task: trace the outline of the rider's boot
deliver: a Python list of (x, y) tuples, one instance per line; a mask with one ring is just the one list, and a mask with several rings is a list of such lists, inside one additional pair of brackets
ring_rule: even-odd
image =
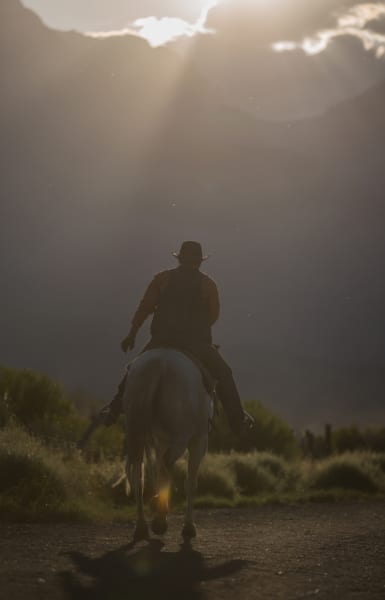
[(242, 421), (239, 433), (242, 436), (253, 429), (255, 425), (255, 419), (248, 412), (244, 410), (244, 414), (243, 421)]
[(243, 409), (239, 394), (230, 369), (225, 371), (224, 376), (218, 383), (217, 391), (229, 423), (231, 429), (237, 437), (242, 438), (253, 429), (255, 422), (253, 417)]
[(123, 410), (123, 406), (122, 403), (125, 386), (127, 376), (127, 372), (118, 386), (118, 390), (110, 403), (103, 407), (99, 414), (101, 422), (104, 426), (108, 427), (116, 423)]

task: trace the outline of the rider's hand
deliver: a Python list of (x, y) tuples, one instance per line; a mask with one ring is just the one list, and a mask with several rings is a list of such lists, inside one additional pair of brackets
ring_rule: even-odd
[(130, 332), (128, 336), (121, 342), (121, 348), (125, 353), (129, 350), (127, 349), (133, 350), (133, 349), (135, 345), (136, 333), (134, 333)]

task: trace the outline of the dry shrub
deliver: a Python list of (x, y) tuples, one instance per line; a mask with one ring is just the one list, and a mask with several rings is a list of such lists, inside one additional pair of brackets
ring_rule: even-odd
[(369, 461), (367, 455), (358, 453), (346, 453), (346, 454), (334, 457), (321, 462), (312, 469), (309, 474), (309, 487), (316, 489), (325, 489), (340, 488), (348, 490), (354, 490), (366, 493), (375, 493), (383, 490), (383, 477), (379, 468)]
[(35, 508), (50, 509), (62, 503), (68, 495), (66, 482), (62, 475), (60, 464), (42, 445), (20, 429), (16, 428), (1, 431), (0, 440), (0, 490), (3, 505), (18, 507), (29, 509)]
[(227, 457), (227, 465), (233, 472), (235, 476), (237, 485), (241, 493), (245, 495), (256, 495), (262, 493), (270, 492), (275, 490), (277, 485), (277, 479), (272, 472), (261, 463), (257, 453), (251, 454), (232, 454)]
[(229, 468), (220, 460), (210, 457), (211, 459), (204, 462), (199, 472), (197, 493), (201, 496), (211, 495), (220, 498), (234, 499), (237, 493), (235, 477)]
[(127, 480), (125, 476), (124, 463), (121, 461), (106, 462), (93, 464), (89, 466), (88, 491), (88, 496), (96, 499), (116, 507), (125, 507), (134, 502), (133, 494), (130, 491)]
[[(237, 488), (234, 474), (227, 465), (222, 455), (212, 455), (208, 454), (205, 458), (200, 467), (198, 478), (197, 496), (208, 496), (229, 499), (234, 499), (237, 493)], [(181, 501), (185, 499), (185, 485), (187, 469), (187, 458), (184, 458), (177, 462), (173, 469), (173, 495), (174, 499)]]

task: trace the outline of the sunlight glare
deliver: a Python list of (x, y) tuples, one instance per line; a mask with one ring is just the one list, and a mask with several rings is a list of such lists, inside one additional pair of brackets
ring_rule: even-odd
[(272, 47), (274, 51), (279, 53), (281, 52), (292, 51), (296, 49), (298, 45), (294, 42), (290, 41), (280, 41), (272, 44)]
[(204, 5), (200, 13), (198, 20), (194, 23), (190, 23), (182, 18), (165, 16), (160, 18), (153, 16), (142, 17), (137, 19), (127, 27), (119, 30), (95, 32), (86, 32), (86, 35), (96, 38), (106, 38), (116, 36), (135, 35), (144, 39), (153, 47), (158, 47), (164, 45), (181, 37), (192, 37), (198, 34), (209, 34), (215, 32), (205, 26), (210, 10), (220, 2), (220, 0), (207, 0)]
[(144, 38), (149, 42), (151, 46), (156, 47), (160, 46), (181, 36), (187, 36), (191, 37), (194, 33), (194, 27), (182, 19), (176, 18), (164, 17), (160, 19), (153, 17), (149, 17), (147, 18), (141, 18), (136, 20), (133, 25), (139, 36)]
[(197, 21), (191, 24), (180, 18), (163, 17), (159, 19), (153, 16), (137, 19), (133, 24), (134, 29), (136, 30), (139, 36), (145, 38), (151, 46), (156, 47), (163, 45), (182, 36), (192, 37), (199, 33), (213, 33), (205, 27), (209, 11), (218, 3), (218, 0), (208, 0), (203, 8)]

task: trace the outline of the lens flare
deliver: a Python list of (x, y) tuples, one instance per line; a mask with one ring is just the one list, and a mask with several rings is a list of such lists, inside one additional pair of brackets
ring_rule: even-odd
[(158, 499), (158, 506), (160, 511), (163, 512), (167, 512), (169, 507), (170, 488), (169, 485), (165, 485), (160, 489)]

